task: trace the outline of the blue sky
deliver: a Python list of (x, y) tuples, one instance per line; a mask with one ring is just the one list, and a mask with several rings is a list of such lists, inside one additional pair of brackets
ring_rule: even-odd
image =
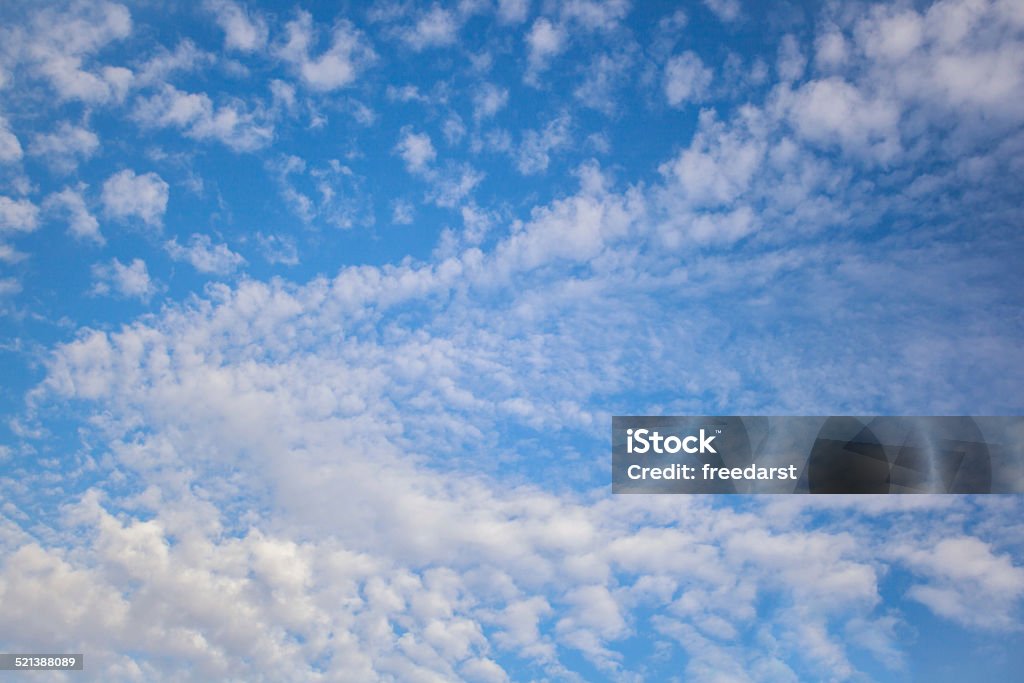
[(873, 3), (549, 1), (259, 4), (212, 0), (195, 3), (4, 3), (0, 23), (0, 649), (85, 652), (88, 669), (74, 680), (515, 681), (1010, 680), (1023, 665), (1024, 529), (1018, 497), (613, 497), (610, 492), (610, 416), (617, 414), (1020, 414), (1023, 377), (1024, 7), (1014, 0)]

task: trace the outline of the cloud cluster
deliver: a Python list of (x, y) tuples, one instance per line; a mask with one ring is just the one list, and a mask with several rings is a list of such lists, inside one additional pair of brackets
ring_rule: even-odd
[[(607, 426), (612, 413), (999, 413), (1019, 411), (1024, 369), (1020, 323), (1020, 159), (1024, 144), (1024, 18), (1012, 1), (946, 0), (930, 5), (825, 7), (811, 34), (782, 34), (765, 63), (678, 39), (708, 10), (738, 32), (754, 7), (721, 0), (664, 18), (653, 48), (632, 39), (625, 0), (376, 5), (366, 13), (317, 24), (308, 11), (274, 16), (232, 0), (208, 0), (200, 13), (224, 49), (213, 56), (186, 39), (123, 67), (100, 64), (103, 48), (132, 36), (128, 9), (107, 2), (44, 8), (0, 36), (25, 59), (3, 61), (0, 79), (41, 77), (64, 106), (109, 107), (33, 129), (0, 117), (0, 250), (6, 268), (35, 264), (6, 241), (41, 242), (50, 221), (89, 245), (120, 250), (90, 259), (91, 303), (132, 310), (155, 301), (169, 270), (221, 278), (134, 320), (97, 319), (43, 354), (43, 379), (9, 427), (18, 443), (0, 450), (8, 475), (0, 480), (0, 633), (14, 647), (88, 652), (87, 680), (635, 680), (679, 674), (690, 680), (847, 680), (902, 666), (909, 656), (900, 636), (917, 613), (987, 634), (1019, 634), (1024, 594), (1019, 501), (946, 497), (734, 499), (608, 495)], [(211, 147), (147, 149), (86, 181), (64, 178), (105, 162), (103, 119), (121, 111), (162, 145), (165, 129)], [(588, 156), (610, 147), (604, 121), (642, 113), (686, 135), (600, 162)], [(402, 59), (437, 60), (445, 74), (437, 83), (375, 80), (372, 68), (391, 47)], [(233, 216), (231, 174), (200, 177), (208, 153), (223, 168), (268, 175), (267, 198), (245, 185), (251, 224)], [(500, 24), (477, 51), (461, 44), (490, 7)], [(99, 218), (151, 228), (131, 238), (155, 248), (142, 256)], [(43, 190), (15, 175), (38, 157), (58, 183)], [(527, 113), (538, 88), (558, 102), (513, 130), (498, 127)], [(322, 226), (368, 228), (335, 254)], [(216, 63), (222, 90), (179, 80)], [(635, 66), (637, 104), (624, 113), (618, 95)], [(256, 279), (262, 267), (298, 265), (296, 279)], [(558, 68), (590, 41), (600, 44), (578, 71)], [(0, 297), (18, 299), (23, 282), (4, 275)], [(362, 258), (363, 238), (400, 255)], [(375, 227), (375, 192), (395, 225)], [(648, 134), (646, 118), (622, 136), (631, 142)], [(242, 95), (240, 85), (266, 76), (266, 85)], [(395, 108), (375, 111), (374, 91)]]
[[(17, 619), (24, 643), (46, 638), (56, 622), (107, 671), (125, 667), (127, 679), (196, 671), (209, 678), (240, 670), (295, 681), (321, 671), (329, 678), (427, 677), (512, 679), (517, 666), (570, 678), (574, 652), (604, 677), (633, 671), (621, 648), (640, 631), (691, 652), (686, 674), (698, 680), (727, 666), (742, 676), (770, 670), (790, 678), (818, 670), (842, 679), (855, 673), (854, 656), (873, 652), (845, 642), (845, 628), (866, 630), (887, 647), (900, 650), (879, 608), (888, 567), (909, 572), (920, 582), (904, 595), (968, 626), (974, 622), (958, 601), (983, 599), (999, 607), (984, 628), (1009, 629), (1020, 606), (1022, 569), (963, 523), (981, 512), (970, 500), (933, 498), (903, 512), (856, 504), (831, 512), (810, 502), (754, 505), (747, 511), (697, 498), (616, 498), (550, 493), (531, 483), (509, 487), (444, 447), (444, 443), (484, 441), (504, 414), (522, 416), (512, 397), (536, 404), (564, 401), (557, 377), (541, 386), (515, 380), (541, 361), (513, 347), (496, 356), (486, 342), (496, 333), (465, 304), (433, 313), (434, 320), (408, 329), (400, 321), (403, 300), (427, 306), (445, 289), (486, 277), (490, 267), (449, 262), (434, 270), (353, 268), (303, 287), (245, 282), (116, 333), (90, 332), (54, 355), (43, 394), (88, 401), (98, 409), (96, 426), (111, 450), (107, 468), (125, 478), (116, 494), (91, 488), (65, 510), (65, 522), (90, 543), (71, 552), (16, 540), (3, 569), (13, 600), (3, 619)], [(588, 335), (578, 312), (563, 305), (577, 331), (546, 343), (569, 363), (568, 347)], [(598, 365), (575, 368), (568, 382), (596, 389), (611, 380)], [(770, 653), (754, 656), (739, 646), (754, 625), (775, 644)], [(85, 605), (107, 604), (107, 609), (69, 612), (66, 603), (46, 598), (74, 588)], [(391, 338), (378, 340), (369, 321), (388, 318)], [(447, 329), (449, 316), (467, 331), (464, 337), (429, 333)], [(948, 537), (951, 524), (963, 535), (928, 549), (937, 532)], [(905, 539), (897, 552), (887, 538), (895, 532)], [(168, 658), (178, 663), (156, 670), (154, 661)]]
[(125, 169), (111, 176), (104, 182), (102, 190), (102, 200), (106, 214), (121, 220), (139, 219), (148, 226), (161, 227), (169, 196), (169, 185), (157, 174), (151, 171), (138, 176), (132, 169)]
[(47, 81), (61, 99), (97, 103), (121, 100), (131, 85), (133, 75), (130, 69), (120, 66), (90, 67), (91, 57), (109, 43), (127, 38), (132, 32), (131, 14), (125, 6), (107, 1), (95, 3), (72, 2), (65, 12), (59, 7), (44, 8), (35, 14), (30, 26), (7, 28), (0, 34), (14, 56)]
[(151, 280), (146, 264), (142, 259), (136, 258), (132, 259), (130, 263), (122, 263), (119, 259), (115, 258), (107, 263), (95, 264), (92, 269), (94, 281), (92, 291), (93, 295), (113, 295), (131, 299), (138, 299), (144, 302), (148, 301), (157, 289), (155, 283)]

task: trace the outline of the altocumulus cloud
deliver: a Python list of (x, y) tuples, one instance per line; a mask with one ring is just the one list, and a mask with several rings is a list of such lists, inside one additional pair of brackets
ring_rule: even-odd
[[(960, 676), (1007, 677), (1020, 644), (1024, 550), (1017, 497), (737, 498), (609, 495), (607, 430), (611, 414), (1019, 413), (1022, 372), (1020, 152), (1024, 144), (1024, 15), (1012, 1), (822, 8), (803, 24), (784, 27), (755, 3), (711, 0), (667, 17), (648, 16), (622, 0), (385, 5), (339, 13), (210, 0), (194, 13), (96, 2), (4, 10), (0, 126), (0, 321), (11, 339), (0, 444), (0, 642), (7, 651), (83, 651), (87, 665), (73, 680), (467, 681), (556, 680), (908, 680), (946, 667)], [(140, 39), (160, 24), (165, 46)]]

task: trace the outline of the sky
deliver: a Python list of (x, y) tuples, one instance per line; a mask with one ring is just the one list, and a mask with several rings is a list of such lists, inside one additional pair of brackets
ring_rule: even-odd
[(1018, 496), (613, 496), (610, 484), (611, 415), (1020, 415), (1024, 404), (1024, 7), (1020, 0), (945, 0), (933, 3), (566, 0), (464, 0), (452, 3), (26, 2), (0, 4), (0, 651), (84, 653), (84, 672), (20, 675), (27, 681), (910, 681), (1013, 680), (1024, 666), (1024, 506)]

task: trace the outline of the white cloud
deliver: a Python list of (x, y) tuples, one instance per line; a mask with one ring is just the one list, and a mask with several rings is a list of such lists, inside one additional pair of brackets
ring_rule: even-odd
[[(19, 293), (22, 289), (21, 285), (15, 278), (0, 278), (0, 298), (8, 297)], [(0, 250), (2, 250), (5, 245), (0, 244)], [(9, 262), (7, 259), (0, 259)]]
[(749, 206), (740, 206), (732, 210), (720, 212), (705, 212), (690, 216), (687, 221), (678, 221), (676, 225), (682, 227), (681, 236), (690, 241), (700, 244), (714, 243), (718, 245), (729, 245), (745, 237), (755, 231), (758, 226), (758, 221), (754, 213)]
[(893, 164), (904, 148), (914, 149), (914, 138), (951, 138), (974, 141), (1009, 134), (1024, 118), (1024, 36), (1000, 3), (965, 0), (945, 0), (918, 11), (906, 6), (872, 6), (868, 11), (841, 15), (824, 25), (816, 40), (816, 66), (827, 75), (819, 95), (836, 97), (835, 114), (854, 109), (854, 120), (850, 125), (826, 124), (820, 134), (836, 128), (844, 150)]
[(313, 24), (312, 17), (308, 12), (300, 11), (295, 19), (285, 25), (286, 41), (276, 46), (275, 54), (292, 65), (305, 85), (315, 91), (328, 92), (350, 85), (361, 71), (377, 58), (364, 34), (347, 21), (342, 20), (337, 22), (331, 32), (330, 46), (318, 56), (312, 57), (310, 52), (317, 39), (317, 31)]
[(498, 220), (498, 215), (494, 212), (490, 212), (472, 204), (460, 207), (460, 212), (464, 225), (463, 236), (466, 242), (470, 244), (479, 244), (487, 233), (494, 227)]
[(910, 597), (921, 602), (941, 616), (972, 627), (999, 631), (1016, 628), (1019, 623), (1013, 609), (1015, 605), (1024, 595), (1024, 568), (1014, 564), (1010, 556), (995, 554), (990, 545), (974, 537), (951, 537), (938, 540), (933, 546), (918, 549), (904, 548), (894, 549), (895, 555), (932, 581), (913, 585), (908, 592)]
[(780, 78), (784, 81), (796, 81), (802, 77), (806, 66), (806, 60), (795, 37), (791, 34), (786, 34), (781, 40), (778, 51), (777, 70)]
[(124, 220), (136, 217), (151, 226), (161, 226), (169, 195), (169, 185), (153, 171), (138, 176), (131, 169), (125, 169), (111, 176), (103, 183), (102, 200), (106, 213), (112, 217)]
[(18, 161), (22, 158), (23, 153), (21, 145), (15, 134), (10, 130), (8, 120), (4, 117), (0, 115), (0, 163), (10, 163)]
[(425, 133), (415, 133), (410, 129), (405, 129), (396, 145), (395, 150), (404, 161), (407, 169), (410, 173), (421, 174), (427, 171), (430, 165), (436, 158), (436, 153), (429, 135)]
[(538, 73), (546, 69), (551, 59), (564, 51), (568, 39), (568, 35), (563, 27), (553, 24), (548, 18), (540, 17), (534, 23), (526, 36), (528, 67), (525, 77), (528, 83), (534, 82)]
[(427, 177), (433, 186), (428, 194), (428, 199), (439, 206), (447, 208), (454, 208), (463, 202), (483, 180), (486, 175), (466, 163), (449, 165), (441, 171), (428, 170)]
[(18, 251), (13, 247), (11, 245), (0, 242), (0, 262), (11, 264), (17, 263), (27, 258), (26, 254)]
[(458, 17), (452, 12), (436, 4), (428, 10), (421, 13), (413, 24), (405, 29), (401, 33), (402, 40), (411, 48), (416, 51), (421, 51), (428, 48), (449, 46), (455, 43), (460, 25)]
[(610, 116), (614, 114), (617, 108), (614, 91), (634, 73), (634, 60), (629, 52), (624, 51), (616, 54), (600, 54), (594, 58), (588, 69), (586, 78), (573, 92), (574, 97), (587, 106), (600, 111)]
[(133, 86), (138, 87), (163, 84), (168, 78), (178, 72), (187, 72), (192, 71), (205, 64), (209, 64), (215, 62), (215, 56), (199, 49), (191, 40), (185, 39), (180, 41), (172, 53), (160, 45), (156, 54), (141, 64), (137, 70), (133, 82)]
[(561, 16), (564, 21), (573, 23), (581, 28), (591, 31), (610, 31), (616, 29), (631, 9), (629, 0), (567, 0), (559, 6)]
[(494, 85), (490, 83), (486, 83), (475, 90), (473, 97), (473, 115), (476, 120), (482, 120), (493, 116), (507, 105), (508, 99), (508, 90)]
[(500, 22), (508, 24), (517, 24), (525, 21), (528, 15), (530, 7), (530, 0), (499, 0), (498, 4), (497, 15)]
[[(608, 294), (580, 291), (580, 306), (552, 312), (568, 336), (535, 335), (533, 322), (517, 327), (517, 307), (532, 295), (558, 299), (563, 277), (534, 292), (514, 286), (509, 313), (501, 317), (476, 315), (478, 284), (515, 253), (519, 268), (596, 256), (636, 223), (594, 168), (584, 172), (581, 195), (538, 209), (533, 220), (489, 255), (475, 251), (432, 265), (360, 266), (302, 285), (246, 281), (213, 289), (209, 297), (112, 332), (90, 331), (59, 349), (48, 366), (47, 387), (60, 398), (88, 399), (110, 442), (110, 464), (143, 481), (138, 494), (126, 499), (88, 491), (67, 507), (81, 543), (73, 554), (20, 541), (4, 555), (3, 575), (16, 594), (1, 617), (33, 634), (60, 619), (69, 640), (88, 645), (98, 667), (130, 651), (138, 664), (169, 660), (159, 672), (170, 679), (186, 668), (210, 678), (252, 673), (282, 677), (326, 664), (328, 676), (502, 680), (503, 657), (520, 657), (552, 679), (572, 680), (569, 662), (581, 655), (608, 672), (629, 675), (624, 652), (633, 633), (664, 633), (693, 651), (690, 676), (725, 670), (741, 676), (814, 668), (838, 677), (855, 675), (849, 629), (875, 616), (881, 583), (892, 568), (907, 566), (916, 577), (943, 570), (945, 556), (984, 558), (978, 547), (952, 547), (919, 560), (893, 558), (892, 529), (903, 535), (960, 525), (971, 502), (958, 499), (928, 515), (881, 512), (869, 520), (859, 508), (775, 517), (767, 503), (743, 511), (708, 500), (554, 494), (466, 471), (442, 450), (443, 470), (427, 464), (443, 439), (416, 431), (442, 423), (490, 432), (499, 396), (541, 403), (570, 383), (575, 392), (614, 365), (601, 356), (559, 377), (549, 364), (581, 361), (595, 350), (562, 354), (609, 326), (593, 309)], [(1013, 604), (1020, 567), (983, 544), (991, 560), (949, 572), (973, 596), (978, 581)], [(759, 622), (758, 642), (769, 642), (774, 665), (726, 641)], [(432, 322), (410, 327), (388, 308), (414, 302)], [(55, 591), (73, 589), (86, 605), (102, 601), (108, 609), (71, 612)], [(871, 644), (872, 652), (901, 646), (882, 632)], [(693, 319), (677, 331), (682, 339), (693, 333)], [(244, 528), (229, 533), (238, 514), (244, 514)], [(224, 471), (231, 472), (230, 486), (215, 485)]]
[(525, 270), (531, 270), (556, 260), (565, 259), (574, 262), (586, 262), (598, 256), (607, 245), (629, 234), (645, 211), (643, 200), (634, 192), (619, 196), (607, 190), (608, 179), (595, 163), (587, 163), (578, 170), (582, 188), (578, 194), (554, 202), (550, 205), (534, 209), (528, 223), (517, 227), (510, 236), (495, 248), (493, 273), (500, 276)]
[(0, 232), (32, 232), (38, 228), (39, 209), (33, 202), (27, 199), (14, 199), (4, 196), (0, 196)]
[(357, 174), (348, 166), (335, 159), (330, 159), (325, 165), (309, 167), (299, 156), (283, 156), (267, 165), (275, 173), (283, 197), (288, 206), (304, 223), (311, 224), (318, 218), (337, 228), (348, 229), (357, 225), (372, 226), (376, 218), (372, 209), (372, 194), (365, 189), (363, 177)]
[(204, 5), (207, 10), (214, 14), (218, 25), (225, 33), (225, 49), (236, 50), (243, 52), (254, 52), (264, 48), (268, 38), (268, 29), (266, 21), (261, 15), (251, 13), (240, 4), (231, 0), (207, 0)]
[(68, 223), (68, 231), (77, 239), (89, 240), (98, 244), (104, 244), (105, 240), (100, 232), (98, 221), (89, 211), (82, 194), (84, 185), (74, 189), (69, 187), (48, 196), (44, 203), (45, 209), (66, 215)]
[(482, 683), (505, 683), (510, 680), (507, 673), (493, 660), (485, 658), (475, 658), (466, 661), (460, 668), (460, 671), (467, 681)]
[(741, 6), (739, 0), (703, 0), (706, 7), (710, 10), (723, 22), (733, 22), (740, 18), (741, 12)]
[(911, 586), (908, 593), (910, 597), (923, 603), (940, 615), (967, 626), (988, 630), (1000, 631), (1013, 628), (1018, 623), (1014, 607), (1024, 594), (1024, 568), (1017, 566), (1009, 555), (996, 555), (988, 544), (971, 537), (954, 537), (938, 540), (924, 548), (894, 548), (894, 554), (932, 581)]
[(832, 29), (819, 34), (815, 41), (815, 62), (821, 68), (828, 69), (842, 66), (847, 60), (849, 56), (849, 45), (843, 34), (839, 30)]
[(126, 298), (133, 298), (147, 302), (156, 291), (156, 286), (151, 280), (145, 263), (142, 259), (136, 258), (126, 265), (116, 258), (107, 263), (93, 265), (92, 270), (94, 281), (92, 291), (93, 295), (116, 295)]
[[(260, 679), (507, 680), (506, 657), (550, 680), (571, 680), (580, 656), (601, 668), (597, 676), (625, 680), (658, 674), (632, 669), (633, 635), (651, 633), (661, 651), (684, 650), (687, 680), (797, 680), (796, 670), (835, 680), (857, 678), (864, 654), (887, 658), (903, 646), (879, 617), (897, 619), (905, 603), (895, 591), (968, 628), (1018, 629), (1023, 571), (1016, 556), (1020, 501), (987, 510), (977, 498), (912, 502), (754, 501), (739, 507), (699, 498), (615, 497), (570, 489), (604, 483), (589, 451), (602, 449), (609, 405), (643, 387), (639, 409), (681, 413), (707, 406), (782, 412), (912, 406), (1011, 406), (1022, 380), (1015, 318), (976, 302), (1005, 301), (1008, 266), (979, 245), (920, 233), (887, 235), (884, 249), (847, 239), (873, 212), (900, 219), (893, 197), (867, 202), (851, 172), (823, 153), (792, 107), (811, 92), (782, 85), (766, 107), (739, 105), (725, 122), (705, 111), (692, 138), (661, 167), (662, 177), (623, 187), (593, 162), (579, 168), (580, 189), (512, 218), (464, 201), (483, 176), (467, 164), (437, 162), (432, 140), (396, 149), (432, 186), (434, 202), (458, 208), (467, 234), (446, 253), (425, 261), (352, 266), (302, 284), (241, 278), (118, 328), (83, 331), (48, 357), (45, 385), (29, 398), (33, 421), (82, 413), (76, 438), (97, 456), (80, 490), (71, 476), (61, 478), (61, 515), (35, 522), (32, 538), (0, 516), (0, 570), (5, 590), (0, 629), (45, 644), (60, 623), (63, 637), (112, 680)], [(314, 217), (345, 193), (335, 186), (352, 171), (295, 158), (280, 164)], [(572, 142), (567, 114), (526, 135), (513, 160), (536, 172)], [(97, 291), (146, 299), (156, 289), (142, 260), (97, 265)], [(256, 235), (270, 262), (297, 262), (292, 238)], [(872, 88), (843, 74), (865, 103), (892, 98), (891, 81)], [(879, 334), (899, 337), (899, 348), (865, 360), (863, 351)], [(785, 309), (831, 324), (791, 331)], [(146, 219), (146, 207), (109, 201), (107, 212)], [(522, 480), (538, 461), (558, 492)], [(958, 185), (967, 196), (992, 175), (971, 176), (972, 158)], [(953, 301), (954, 326), (933, 319), (939, 297)], [(984, 374), (961, 392), (950, 378), (965, 371)], [(219, 244), (196, 240), (201, 256), (217, 263)], [(669, 308), (687, 315), (667, 318), (649, 335), (651, 317)], [(877, 398), (878, 376), (887, 376), (900, 391)], [(4, 515), (19, 513), (17, 491), (5, 492)], [(816, 234), (845, 211), (844, 230)], [(843, 151), (859, 144), (832, 132)], [(663, 249), (671, 234), (688, 248)], [(184, 94), (182, 125), (194, 121)], [(732, 641), (756, 638), (754, 651)], [(169, 249), (189, 259), (190, 245)], [(7, 277), (0, 291), (21, 286)], [(854, 44), (849, 59), (866, 59)]]
[(664, 86), (666, 97), (670, 105), (678, 106), (687, 102), (699, 102), (706, 98), (713, 77), (712, 70), (706, 66), (698, 55), (690, 50), (671, 58), (666, 64)]
[(73, 2), (66, 10), (47, 8), (35, 13), (28, 32), (15, 31), (10, 37), (21, 59), (31, 64), (39, 74), (48, 80), (61, 99), (100, 103), (121, 99), (131, 84), (132, 74), (127, 68), (107, 66), (90, 69), (84, 66), (89, 57), (111, 42), (123, 39), (131, 35), (132, 23), (130, 13), (123, 5), (103, 1), (94, 3)]
[(550, 162), (550, 155), (554, 152), (565, 148), (571, 141), (571, 120), (568, 114), (564, 113), (549, 122), (540, 130), (529, 130), (524, 133), (522, 142), (515, 154), (516, 166), (520, 173), (527, 175), (541, 173), (547, 170)]
[(901, 112), (897, 104), (883, 97), (867, 95), (855, 86), (839, 78), (832, 77), (808, 82), (795, 91), (789, 103), (789, 115), (795, 130), (803, 137), (827, 148), (836, 144), (851, 154), (884, 162), (891, 160), (901, 151), (899, 124)]
[(458, 114), (454, 112), (445, 119), (442, 128), (442, 132), (448, 144), (452, 145), (456, 144), (462, 140), (466, 133), (466, 127), (461, 118)]
[(249, 112), (241, 101), (231, 100), (216, 107), (205, 93), (186, 93), (166, 84), (155, 95), (138, 99), (133, 116), (141, 125), (151, 127), (174, 127), (182, 130), (186, 136), (198, 140), (216, 140), (236, 151), (254, 151), (267, 145), (273, 140), (273, 126), (266, 113), (259, 108)]
[(415, 210), (413, 206), (410, 202), (402, 200), (395, 200), (392, 205), (392, 223), (396, 225), (409, 225), (413, 223), (415, 216)]
[(99, 147), (99, 138), (95, 133), (83, 127), (73, 125), (68, 122), (62, 122), (54, 132), (45, 134), (37, 134), (33, 139), (29, 147), (30, 154), (42, 157), (51, 167), (65, 173), (73, 171), (77, 166), (80, 159), (89, 159)]
[(258, 231), (256, 238), (265, 259), (270, 264), (280, 264), (288, 266), (298, 265), (299, 261), (298, 250), (293, 237), (286, 235), (264, 234)]
[(180, 245), (176, 239), (165, 243), (165, 248), (173, 260), (180, 261), (187, 261), (199, 272), (210, 274), (225, 275), (232, 273), (240, 266), (245, 263), (245, 259), (240, 255), (230, 250), (227, 245), (222, 243), (214, 245), (210, 237), (204, 234), (193, 234), (190, 238), (187, 246)]
[(689, 147), (681, 151), (675, 159), (662, 165), (660, 170), (675, 183), (671, 186), (678, 196), (685, 199), (692, 207), (711, 208), (729, 205), (748, 190), (764, 158), (766, 149), (763, 141), (743, 130), (731, 130), (715, 121), (713, 114), (704, 111), (701, 115), (701, 124)]
[[(781, 297), (800, 269), (791, 258), (819, 265), (820, 284), (844, 276), (830, 259), (854, 247), (829, 243), (829, 258), (803, 243), (792, 253), (729, 253), (725, 268), (692, 252), (683, 263), (654, 245), (656, 259), (642, 260), (652, 198), (641, 187), (613, 192), (611, 179), (592, 163), (580, 170), (580, 192), (537, 208), (486, 253), (474, 248), (434, 262), (352, 267), (304, 285), (247, 281), (213, 287), (207, 296), (117, 330), (88, 332), (57, 350), (48, 367), (47, 389), (58, 397), (83, 399), (110, 447), (110, 466), (130, 472), (146, 487), (129, 501), (87, 495), (75, 508), (83, 543), (72, 561), (53, 548), (3, 566), (8, 586), (28, 587), (29, 565), (58, 567), (44, 591), (21, 590), (4, 617), (32, 633), (57, 619), (103, 663), (131, 651), (139, 661), (166, 659), (215, 679), (232, 663), (253, 661), (265, 675), (300, 666), (303, 676), (325, 660), (338, 678), (501, 676), (490, 664), (508, 653), (526, 658), (554, 680), (571, 679), (562, 662), (580, 655), (611, 672), (627, 675), (619, 647), (631, 633), (658, 630), (701, 652), (688, 674), (708, 674), (724, 661), (737, 676), (766, 672), (766, 663), (720, 643), (758, 621), (778, 672), (813, 669), (837, 677), (854, 675), (846, 621), (872, 619), (888, 569), (904, 563), (918, 574), (942, 561), (893, 559), (891, 531), (960, 526), (970, 500), (954, 499), (948, 516), (882, 513), (868, 521), (860, 509), (775, 516), (767, 504), (744, 510), (705, 500), (556, 494), (459, 469), (459, 439), (478, 445), (502, 423), (604, 425), (598, 404), (634, 380), (667, 387), (722, 374), (740, 359), (707, 360), (729, 352), (720, 332), (734, 330), (715, 305), (710, 327), (696, 303), (685, 322), (660, 328), (656, 345), (634, 331), (661, 296), (743, 301), (729, 286), (750, 282)], [(712, 181), (687, 187), (687, 170), (666, 164), (666, 191), (683, 195), (689, 209), (754, 192), (769, 146), (756, 115), (722, 124), (706, 113), (684, 164), (709, 171)], [(46, 596), (61, 587), (57, 577), (81, 579), (79, 594), (103, 596), (111, 622), (77, 621)], [(1018, 565), (954, 571), (971, 595), (998, 595), (1013, 604)], [(772, 364), (792, 373), (783, 350), (754, 329)], [(495, 282), (503, 282), (505, 315), (483, 315)], [(603, 306), (624, 301), (617, 326), (608, 326)], [(978, 589), (977, 576), (1006, 576)], [(246, 528), (225, 532), (242, 513)], [(707, 337), (716, 353), (691, 345)], [(546, 473), (568, 458), (545, 459)], [(979, 557), (977, 547), (949, 549)], [(589, 268), (544, 268), (560, 262)], [(781, 279), (764, 274), (772, 262)], [(750, 336), (736, 341), (749, 353)]]
[(887, 9), (879, 7), (873, 13), (872, 18), (862, 20), (857, 26), (858, 42), (868, 57), (888, 61), (896, 61), (904, 59), (917, 50), (923, 44), (924, 22), (919, 14), (912, 10)]
[(417, 86), (411, 84), (407, 84), (399, 87), (389, 84), (386, 89), (386, 96), (389, 101), (396, 102), (417, 102), (430, 103), (430, 98), (422, 94)]

